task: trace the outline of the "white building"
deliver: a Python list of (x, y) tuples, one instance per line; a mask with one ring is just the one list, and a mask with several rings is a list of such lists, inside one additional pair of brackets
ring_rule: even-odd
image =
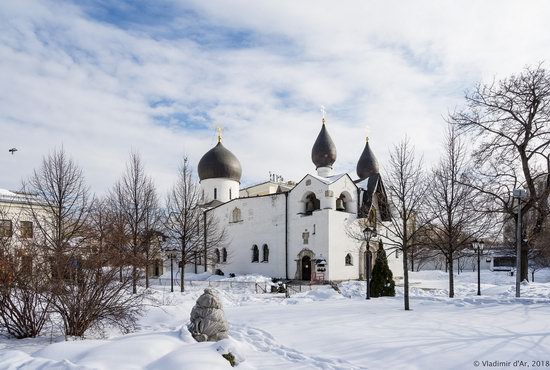
[[(336, 148), (328, 132), (323, 118), (322, 128), (312, 148), (312, 161), (316, 168), (316, 174), (307, 174), (297, 183), (280, 181), (275, 175), (270, 181), (240, 190), (241, 166), (235, 155), (225, 148), (219, 136), (217, 145), (204, 155), (198, 164), (198, 172), (208, 211), (214, 214), (225, 228), (229, 236), (227, 247), (218, 251), (219, 261), (213, 268), (222, 270), (226, 274), (259, 274), (279, 278), (310, 280), (338, 280), (363, 278), (365, 273), (366, 242), (349, 236), (349, 230), (361, 231), (356, 220), (366, 215), (373, 226), (389, 220), (390, 215), (385, 203), (385, 193), (377, 161), (369, 146), (368, 140), (358, 162), (356, 179), (346, 173), (333, 175), (332, 166), (336, 159)], [(395, 276), (402, 276), (402, 259), (394, 253), (387, 257)], [(379, 236), (370, 240), (370, 249), (374, 253), (383, 242), (383, 237)]]
[(22, 240), (28, 240), (34, 238), (34, 228), (33, 219), (30, 210), (28, 196), (27, 196), (4, 189), (0, 189), (0, 237), (3, 241)]

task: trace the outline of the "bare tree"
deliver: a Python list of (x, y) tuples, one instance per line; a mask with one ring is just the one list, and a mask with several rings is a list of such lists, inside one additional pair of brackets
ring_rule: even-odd
[(61, 282), (67, 268), (66, 260), (78, 254), (79, 248), (86, 243), (85, 226), (94, 200), (85, 182), (82, 171), (74, 161), (68, 157), (62, 148), (52, 152), (43, 158), (41, 165), (28, 180), (23, 182), (23, 191), (27, 196), (27, 205), (37, 230), (37, 242), (45, 249), (52, 264), (52, 275)]
[[(199, 252), (203, 254), (204, 258), (204, 268), (207, 272), (208, 265), (213, 266), (221, 262), (224, 263), (229, 261), (231, 259), (232, 253), (226, 249), (227, 245), (227, 233), (225, 228), (215, 215), (206, 210), (203, 212), (202, 223), (202, 230), (198, 233), (203, 242), (202, 246)], [(225, 256), (223, 256), (221, 261), (218, 258), (218, 254), (223, 249), (225, 252)]]
[(426, 200), (427, 186), (426, 177), (423, 171), (422, 159), (416, 159), (414, 148), (406, 137), (401, 142), (394, 146), (390, 153), (390, 161), (387, 176), (388, 199), (392, 213), (391, 221), (384, 225), (387, 232), (388, 245), (402, 253), (404, 281), (404, 310), (410, 310), (409, 295), (408, 257), (410, 254), (410, 248), (418, 243), (418, 238), (427, 222), (425, 218), (424, 207)]
[(185, 157), (179, 168), (177, 181), (167, 195), (164, 222), (164, 228), (170, 245), (178, 249), (180, 253), (182, 271), (180, 277), (180, 290), (184, 292), (184, 283), (185, 265), (193, 263), (197, 264), (198, 260), (204, 258), (205, 271), (209, 261), (213, 261), (214, 249), (222, 245), (225, 239), (225, 230), (221, 228), (214, 216), (208, 214), (207, 210), (201, 207), (204, 202), (202, 191), (193, 176), (193, 172), (189, 165), (188, 159)]
[(0, 327), (4, 327), (8, 333), (18, 339), (38, 336), (49, 319), (52, 300), (52, 295), (48, 287), (47, 279), (49, 270), (47, 265), (37, 257), (41, 255), (41, 250), (26, 235), (22, 235), (21, 229), (14, 233), (12, 226), (20, 223), (19, 212), (10, 212), (9, 207), (0, 207), (0, 218), (5, 224), (0, 231)]
[[(524, 229), (522, 238), (536, 243), (550, 214), (548, 200), (550, 192), (550, 77), (540, 63), (536, 68), (527, 67), (522, 73), (487, 85), (479, 83), (471, 92), (466, 93), (466, 107), (450, 115), (449, 121), (470, 134), (478, 145), (473, 155), (476, 169), (470, 186), (491, 200), (485, 203), (488, 212), (504, 214), (509, 221), (516, 217), (516, 209), (511, 194), (513, 189), (522, 186), (528, 190), (529, 197), (522, 205), (522, 216), (533, 212), (536, 221), (529, 227)], [(522, 251), (521, 279), (528, 279), (528, 246), (524, 243)]]
[[(53, 152), (44, 159), (41, 166), (24, 185), (25, 193), (38, 195), (39, 204), (34, 197), (28, 196), (28, 206), (39, 231), (35, 243), (45, 254), (38, 262), (50, 264), (51, 270), (47, 277), (48, 288), (53, 295), (52, 306), (59, 315), (63, 324), (65, 334), (71, 336), (82, 336), (90, 327), (112, 324), (126, 331), (131, 328), (139, 312), (139, 296), (132, 296), (128, 294), (131, 279), (121, 282), (117, 281), (117, 269), (108, 265), (109, 256), (104, 244), (105, 236), (102, 230), (94, 230), (100, 216), (91, 217), (98, 209), (85, 183), (81, 169), (61, 149)], [(102, 228), (106, 221), (101, 219), (99, 223)]]
[(484, 213), (476, 211), (481, 201), (467, 184), (466, 174), (468, 170), (467, 154), (463, 143), (454, 127), (449, 127), (445, 138), (443, 155), (432, 173), (430, 191), (427, 197), (431, 222), (424, 235), (430, 246), (440, 252), (445, 258), (448, 266), (449, 284), (449, 297), (454, 297), (454, 278), (453, 263), (455, 259), (460, 258), (462, 251), (470, 245), (473, 239), (480, 238), (488, 227), (487, 219)]
[[(126, 254), (127, 260), (130, 264), (132, 269), (133, 293), (137, 293), (137, 284), (140, 277), (139, 270), (143, 267), (147, 268), (149, 262), (147, 257), (150, 253), (151, 240), (154, 230), (157, 230), (158, 214), (158, 199), (153, 181), (145, 172), (143, 163), (139, 154), (132, 152), (123, 177), (115, 185), (110, 195), (111, 201), (119, 216), (124, 222), (124, 233), (127, 237)], [(148, 288), (148, 277), (146, 272), (146, 285)]]

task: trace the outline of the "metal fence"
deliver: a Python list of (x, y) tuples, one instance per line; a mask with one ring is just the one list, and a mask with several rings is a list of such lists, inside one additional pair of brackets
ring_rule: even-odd
[[(313, 283), (297, 281), (283, 281), (275, 283), (267, 282), (251, 282), (228, 280), (219, 280), (215, 281), (205, 280), (184, 280), (185, 289), (201, 289), (211, 287), (226, 290), (232, 290), (253, 292), (257, 294), (279, 294), (284, 293), (286, 297), (296, 294), (313, 290), (322, 285), (334, 285), (334, 283), (327, 281), (321, 283), (319, 282)], [(171, 286), (170, 279), (164, 278), (150, 278), (149, 282), (151, 286), (162, 287), (163, 290), (170, 290)], [(181, 282), (179, 278), (173, 280), (174, 291), (179, 291)]]
[[(194, 280), (184, 280), (184, 288), (204, 288), (211, 287), (228, 290), (237, 290), (254, 292), (258, 294), (263, 293), (271, 293), (272, 289), (273, 283), (263, 282), (255, 282), (233, 281), (232, 280), (226, 281), (195, 280)], [(164, 290), (171, 287), (170, 279), (162, 278), (149, 279), (149, 281), (151, 286), (162, 286)], [(179, 278), (173, 280), (174, 291), (179, 291), (181, 282)]]

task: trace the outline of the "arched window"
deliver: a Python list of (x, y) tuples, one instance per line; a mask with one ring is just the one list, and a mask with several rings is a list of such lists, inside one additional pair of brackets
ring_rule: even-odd
[(227, 251), (225, 247), (223, 248), (222, 249), (222, 262), (225, 263), (227, 262)]
[(305, 198), (305, 212), (303, 212), (307, 215), (311, 215), (313, 211), (321, 209), (320, 208), (320, 200), (317, 199), (314, 193), (309, 193)]
[(262, 250), (263, 248), (263, 257), (262, 262), (268, 262), (269, 260), (269, 248), (267, 244), (264, 244)]
[(336, 200), (336, 210), (339, 211), (346, 212), (347, 210), (347, 200), (345, 194), (341, 194)]
[(217, 198), (217, 188), (214, 188), (214, 200), (218, 199)]
[(259, 262), (259, 249), (257, 245), (253, 245), (252, 250), (252, 262)]
[(232, 222), (237, 222), (242, 221), (241, 216), (241, 210), (237, 207), (233, 209), (232, 214)]
[(345, 265), (348, 266), (352, 266), (353, 264), (353, 262), (352, 257), (350, 253), (348, 253), (345, 257)]
[(373, 207), (372, 207), (369, 213), (368, 221), (369, 223), (372, 227), (376, 227), (377, 216), (376, 209)]
[(221, 259), (220, 258), (220, 250), (216, 248), (215, 251), (215, 261), (216, 263), (220, 263)]

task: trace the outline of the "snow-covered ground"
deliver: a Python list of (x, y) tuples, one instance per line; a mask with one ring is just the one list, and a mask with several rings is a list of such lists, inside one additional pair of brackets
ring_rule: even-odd
[[(456, 298), (447, 298), (447, 274), (439, 271), (424, 271), (411, 274), (411, 311), (403, 311), (402, 289), (398, 288), (398, 297), (364, 300), (365, 285), (361, 282), (345, 282), (340, 285), (341, 294), (326, 286), (290, 296), (255, 293), (254, 282), (266, 283), (266, 278), (259, 276), (237, 277), (218, 284), (220, 277), (190, 276), (193, 280), (185, 293), (171, 293), (165, 283), (152, 289), (151, 301), (136, 333), (125, 335), (110, 334), (106, 339), (90, 339), (49, 344), (51, 337), (23, 340), (0, 339), (0, 369), (230, 369), (230, 364), (220, 355), (229, 351), (236, 355), (240, 369), (438, 369), (501, 368), (550, 368), (550, 316), (550, 269), (535, 274), (536, 282), (522, 286), (522, 299), (514, 298), (514, 278), (503, 272), (482, 271), (482, 297), (477, 297), (477, 274), (470, 271), (456, 276)], [(210, 284), (217, 290), (222, 299), (230, 326), (230, 338), (219, 343), (195, 343), (186, 328), (191, 308), (203, 289)]]

